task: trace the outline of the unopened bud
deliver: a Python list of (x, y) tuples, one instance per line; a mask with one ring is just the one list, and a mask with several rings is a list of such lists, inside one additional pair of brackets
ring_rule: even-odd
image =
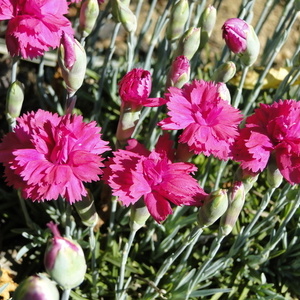
[(227, 210), (223, 216), (221, 217), (220, 226), (219, 230), (222, 235), (228, 235), (232, 230), (237, 220), (244, 205), (245, 199), (245, 193), (244, 184), (241, 182), (235, 182), (233, 186), (229, 191), (228, 193), (229, 205)]
[(46, 225), (51, 229), (54, 236), (49, 243), (46, 249), (44, 258), (44, 262), (45, 268), (48, 274), (65, 290), (74, 288), (81, 284), (84, 279), (87, 267), (83, 251), (80, 245), (75, 241), (61, 236), (58, 230), (57, 225), (51, 222)]
[(145, 205), (143, 200), (139, 200), (139, 201), (132, 205), (131, 208), (130, 223), (131, 229), (135, 231), (139, 230), (142, 226), (144, 226), (146, 222), (150, 215), (150, 214), (146, 205)]
[(230, 61), (225, 63), (224, 63), (217, 68), (214, 72), (212, 78), (212, 80), (218, 82), (222, 82), (226, 83), (227, 82), (234, 77), (234, 76), (236, 72), (236, 67), (234, 63), (235, 62)]
[(209, 38), (210, 37), (216, 22), (217, 14), (216, 8), (214, 6), (210, 5), (204, 10), (201, 16), (198, 27), (202, 28), (201, 29), (201, 36), (200, 49), (203, 49), (207, 42)]
[(15, 291), (13, 295), (13, 300), (59, 300), (59, 293), (54, 282), (41, 273), (37, 275), (28, 277), (28, 278), (21, 282)]
[(95, 207), (93, 196), (90, 191), (88, 191), (88, 195), (82, 198), (82, 200), (74, 203), (75, 208), (81, 219), (83, 224), (86, 226), (90, 227), (94, 227), (97, 223), (99, 218)]
[(92, 31), (93, 29), (99, 14), (99, 7), (98, 0), (85, 0), (82, 4), (80, 11), (79, 26), (80, 29), (82, 33), (83, 38), (87, 37)]
[(174, 86), (178, 88), (181, 88), (184, 84), (188, 82), (190, 77), (190, 64), (188, 59), (184, 56), (177, 56), (172, 63), (167, 79), (166, 83), (166, 87)]
[(234, 181), (240, 181), (244, 184), (245, 194), (247, 194), (257, 180), (259, 175), (259, 174), (254, 173), (245, 170), (240, 167), (239, 167), (235, 174), (234, 179)]
[(129, 7), (129, 2), (127, 1), (117, 0), (113, 0), (111, 1), (112, 5), (112, 13), (114, 18), (116, 22), (120, 22), (123, 26), (127, 32), (135, 32), (137, 27), (137, 21), (136, 17)]
[(178, 43), (178, 46), (176, 51), (175, 52), (175, 57), (183, 55), (188, 59), (191, 60), (198, 49), (200, 44), (200, 32), (201, 32), (200, 28), (196, 28), (192, 27), (193, 28), (188, 29), (181, 37)]
[(281, 184), (283, 180), (283, 177), (278, 168), (276, 162), (275, 158), (272, 155), (267, 166), (267, 181), (271, 188), (278, 188)]
[(177, 39), (183, 34), (186, 22), (187, 22), (189, 15), (189, 5), (187, 0), (179, 0), (179, 1), (175, 3), (171, 11), (169, 23), (168, 23), (166, 31), (166, 38), (171, 41), (173, 41)]
[(24, 99), (24, 86), (21, 82), (17, 81), (14, 81), (9, 87), (7, 92), (6, 101), (6, 116), (7, 120), (12, 127), (16, 126), (15, 125), (16, 118), (18, 118), (19, 117)]
[(211, 193), (204, 202), (203, 206), (200, 209), (198, 215), (198, 223), (200, 227), (207, 227), (211, 225), (216, 221), (226, 212), (228, 205), (228, 200), (227, 191), (222, 189), (221, 189)]
[(58, 64), (60, 66), (63, 78), (66, 84), (66, 87), (69, 94), (72, 97), (81, 86), (83, 82), (85, 76), (87, 61), (86, 53), (82, 45), (75, 39), (63, 33), (62, 42), (59, 48)]
[(232, 18), (227, 20), (224, 24), (222, 28), (223, 32), (223, 37), (227, 45), (231, 51), (239, 55), (242, 62), (245, 66), (249, 66), (253, 64), (256, 60), (258, 56), (260, 48), (260, 43), (256, 34), (252, 26), (243, 20), (238, 18)]
[(217, 83), (217, 87), (219, 95), (220, 98), (230, 103), (231, 101), (231, 96), (229, 90), (226, 85), (226, 84), (222, 82), (218, 82), (220, 83)]

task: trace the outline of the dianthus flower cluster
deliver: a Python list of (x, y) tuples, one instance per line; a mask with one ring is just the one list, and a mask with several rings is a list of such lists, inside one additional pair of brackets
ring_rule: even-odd
[(198, 169), (192, 164), (180, 162), (173, 163), (174, 155), (173, 142), (169, 140), (168, 135), (163, 135), (159, 140), (154, 150), (149, 151), (134, 139), (129, 140), (126, 149), (114, 152), (114, 157), (110, 158), (104, 171), (104, 179), (111, 187), (113, 191), (113, 195), (118, 196), (123, 205), (128, 206), (135, 203), (142, 198), (150, 213), (154, 219), (158, 222), (165, 220), (168, 215), (172, 213), (171, 203), (178, 205), (188, 205), (201, 206), (206, 196), (206, 194), (191, 174)]
[(38, 201), (57, 199), (59, 196), (64, 197), (70, 203), (81, 200), (82, 196), (86, 196), (87, 192), (83, 184), (85, 182), (97, 181), (102, 173), (101, 168), (103, 159), (100, 155), (109, 149), (106, 142), (101, 139), (100, 128), (96, 126), (96, 122), (84, 123), (82, 116), (70, 115), (60, 116), (41, 110), (22, 115), (17, 121), (18, 124), (13, 131), (7, 134), (0, 145), (0, 161), (5, 167), (5, 173), (8, 184), (22, 191), (23, 197)]
[(255, 110), (254, 114), (247, 118), (245, 127), (240, 130), (240, 134), (235, 143), (233, 149), (234, 159), (241, 162), (241, 167), (254, 173), (258, 173), (265, 169), (271, 156), (274, 156), (278, 168), (285, 179), (292, 184), (300, 183), (300, 102), (293, 100), (281, 100), (270, 105), (260, 103), (260, 107)]
[(73, 30), (70, 21), (63, 15), (68, 13), (68, 3), (64, 0), (59, 1), (47, 0), (42, 0), (38, 1), (32, 0), (20, 0), (16, 1), (12, 0), (0, 0), (0, 20), (8, 20), (8, 26), (6, 32), (6, 42), (8, 50), (12, 56), (20, 56), (24, 58), (33, 58), (42, 55), (51, 48), (56, 48), (59, 46), (61, 37), (63, 32), (67, 34), (73, 35)]
[(169, 117), (158, 123), (165, 130), (177, 130), (184, 129), (179, 138), (179, 142), (188, 145), (189, 151), (197, 154), (202, 153), (205, 155), (212, 155), (225, 160), (231, 157), (231, 147), (238, 134), (238, 126), (242, 118), (239, 110), (233, 107), (225, 100), (220, 97), (220, 84), (210, 82), (194, 80), (193, 82), (184, 85), (182, 89), (174, 87), (169, 87), (169, 93), (166, 93), (168, 113)]

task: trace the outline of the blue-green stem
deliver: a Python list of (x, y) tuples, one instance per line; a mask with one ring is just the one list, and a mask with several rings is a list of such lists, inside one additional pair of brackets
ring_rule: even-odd
[[(156, 277), (154, 281), (154, 286), (157, 286), (162, 278), (166, 273), (170, 267), (174, 262), (184, 251), (189, 245), (194, 245), (198, 240), (203, 231), (203, 229), (198, 227), (195, 227), (187, 238), (177, 250), (168, 257), (157, 273)], [(153, 293), (153, 286), (149, 286), (146, 292), (145, 297), (146, 298), (152, 291)]]
[(232, 258), (239, 250), (245, 243), (245, 242), (249, 236), (252, 229), (254, 227), (262, 213), (266, 208), (270, 201), (271, 197), (276, 189), (272, 188), (269, 188), (265, 195), (263, 197), (260, 205), (251, 222), (247, 225), (245, 229), (241, 231), (240, 235), (239, 235), (230, 249), (227, 258)]
[(70, 295), (71, 289), (67, 289), (65, 290), (64, 290), (62, 295), (61, 300), (68, 300)]
[(107, 70), (108, 63), (111, 62), (111, 59), (115, 49), (115, 44), (117, 36), (121, 26), (121, 23), (117, 23), (114, 28), (114, 30), (111, 39), (110, 45), (107, 51), (103, 65), (102, 71), (99, 79), (98, 98), (95, 103), (94, 108), (92, 115), (91, 120), (98, 120), (98, 118), (101, 114), (102, 104), (101, 97), (104, 86), (105, 77)]
[(92, 279), (93, 287), (94, 289), (93, 294), (98, 295), (98, 284), (97, 286), (99, 275), (98, 277), (98, 273), (96, 261), (96, 249), (95, 244), (96, 246), (95, 236), (93, 228), (93, 226), (89, 227), (89, 242), (91, 254), (91, 267)]
[(107, 246), (109, 246), (114, 235), (114, 230), (115, 218), (117, 207), (118, 202), (117, 201), (117, 197), (112, 197), (110, 213), (109, 224), (108, 231)]
[(21, 192), (22, 191), (18, 190), (18, 196), (20, 204), (25, 220), (26, 224), (28, 227), (29, 228), (33, 229), (34, 228), (34, 224), (29, 215), (24, 198), (21, 196)]
[(268, 244), (264, 249), (261, 254), (264, 257), (268, 257), (270, 252), (273, 250), (282, 238), (286, 228), (285, 228), (287, 224), (293, 216), (298, 208), (299, 208), (300, 202), (300, 192), (298, 192), (297, 199), (295, 200), (292, 208), (279, 227), (276, 233), (270, 240)]
[(214, 190), (217, 190), (219, 187), (220, 181), (222, 177), (224, 170), (227, 164), (227, 161), (221, 161), (221, 162), (218, 169), (217, 176), (215, 182)]
[(17, 78), (17, 70), (18, 66), (19, 58), (14, 57), (12, 61), (12, 66), (11, 79), (11, 83), (15, 82)]
[(147, 52), (147, 56), (145, 60), (144, 68), (146, 69), (150, 69), (151, 65), (152, 55), (158, 39), (159, 38), (163, 28), (167, 23), (168, 22), (167, 17), (168, 13), (168, 9), (172, 2), (172, 0), (169, 0), (164, 11), (160, 17), (159, 17), (154, 30), (151, 41), (150, 46)]
[(126, 299), (126, 291), (124, 288), (124, 279), (125, 275), (126, 265), (128, 258), (131, 246), (132, 246), (134, 238), (136, 234), (137, 230), (131, 230), (128, 241), (125, 245), (122, 254), (122, 258), (121, 263), (119, 276), (118, 280), (117, 291), (116, 299), (118, 300), (122, 300)]
[(221, 245), (221, 243), (225, 236), (218, 235), (213, 241), (210, 248), (207, 259), (206, 259), (198, 270), (193, 279), (189, 285), (188, 290), (186, 294), (185, 299), (188, 300), (195, 287), (200, 281), (203, 274), (204, 274), (207, 267), (209, 265), (216, 255)]
[(241, 101), (242, 92), (243, 88), (246, 78), (249, 68), (248, 66), (243, 66), (242, 76), (237, 89), (232, 100), (232, 104), (236, 109), (239, 105), (239, 104)]

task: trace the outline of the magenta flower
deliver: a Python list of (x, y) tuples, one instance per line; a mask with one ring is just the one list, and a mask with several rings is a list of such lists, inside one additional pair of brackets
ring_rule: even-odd
[(174, 87), (169, 88), (169, 92), (166, 96), (167, 100), (168, 113), (169, 117), (158, 123), (165, 130), (177, 130), (184, 129), (179, 138), (179, 143), (187, 144), (189, 151), (197, 154), (202, 153), (205, 155), (212, 155), (225, 160), (231, 157), (231, 152), (230, 148), (238, 134), (237, 128), (242, 117), (238, 109), (234, 108), (226, 101), (221, 98), (219, 92), (220, 83), (193, 80), (195, 81), (186, 85), (181, 89)]
[(152, 86), (152, 81), (150, 72), (146, 70), (140, 69), (133, 69), (124, 76), (119, 83), (119, 94), (123, 102), (131, 104), (132, 107), (137, 106), (135, 107), (144, 106), (153, 107), (163, 105), (166, 101), (162, 98), (148, 98), (151, 92)]
[(103, 158), (99, 155), (110, 149), (109, 148), (106, 141), (101, 140), (100, 128), (96, 126), (96, 122), (84, 123), (82, 116), (70, 115), (60, 116), (41, 110), (22, 115), (17, 121), (18, 124), (13, 131), (7, 134), (0, 145), (0, 161), (5, 167), (5, 173), (8, 185), (13, 186), (17, 189), (21, 189), (24, 198), (29, 198), (34, 201), (55, 200), (60, 196), (64, 197), (70, 203), (81, 200), (82, 196), (86, 196), (87, 192), (82, 182), (88, 182), (100, 180), (98, 176), (103, 173), (101, 169)]
[(24, 58), (32, 58), (42, 55), (51, 48), (55, 48), (59, 46), (60, 40), (62, 33), (73, 34), (73, 32), (70, 21), (66, 17), (62, 16), (68, 12), (68, 3), (64, 1), (40, 0), (42, 1), (26, 0), (15, 1), (11, 0), (0, 0), (0, 20), (9, 20), (6, 35), (6, 42), (8, 50), (12, 56), (20, 56)]
[(241, 162), (241, 167), (248, 171), (256, 173), (261, 172), (267, 165), (271, 155), (275, 157), (276, 163), (278, 168), (285, 179), (292, 184), (300, 183), (300, 102), (293, 100), (281, 100), (270, 105), (260, 103), (260, 107), (255, 110), (254, 114), (247, 118), (245, 128), (241, 129), (239, 137), (234, 145), (233, 151), (234, 159)]
[(200, 187), (197, 181), (190, 174), (198, 170), (193, 164), (180, 162), (172, 163), (174, 156), (174, 149), (172, 149), (172, 142), (168, 139), (168, 135), (163, 135), (159, 140), (154, 150), (150, 151), (133, 139), (129, 140), (126, 150), (119, 150), (114, 153), (114, 157), (110, 158), (104, 171), (104, 179), (111, 187), (113, 191), (113, 195), (118, 196), (123, 205), (128, 206), (135, 203), (142, 197), (152, 217), (158, 222), (165, 220), (168, 215), (173, 213), (170, 202), (176, 205), (189, 205), (200, 206), (207, 195)]

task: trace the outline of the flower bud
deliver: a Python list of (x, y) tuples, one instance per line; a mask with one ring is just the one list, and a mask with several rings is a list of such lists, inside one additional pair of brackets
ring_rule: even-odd
[(175, 52), (175, 57), (183, 55), (190, 61), (198, 49), (200, 44), (200, 32), (201, 32), (200, 28), (196, 28), (192, 27), (193, 28), (188, 29), (181, 37), (178, 43), (178, 46), (176, 51)]
[(80, 245), (76, 242), (70, 239), (65, 238), (61, 236), (58, 230), (58, 226), (52, 222), (47, 224), (54, 236), (48, 244), (45, 254), (44, 258), (44, 262), (45, 268), (48, 274), (64, 289), (71, 289), (76, 287), (82, 283), (87, 268), (85, 259), (83, 251)]
[(66, 84), (66, 88), (71, 98), (81, 86), (83, 82), (86, 70), (87, 59), (85, 50), (81, 44), (75, 39), (67, 34), (63, 34), (62, 39), (61, 46), (60, 44), (59, 50), (58, 63), (61, 69), (63, 78)]
[(190, 77), (190, 64), (188, 59), (184, 56), (178, 56), (173, 60), (167, 79), (166, 83), (166, 87), (174, 86), (178, 88), (181, 88), (184, 84), (188, 82)]
[(20, 117), (19, 116), (21, 111), (24, 98), (24, 86), (21, 82), (17, 81), (14, 81), (9, 87), (7, 92), (6, 101), (6, 116), (7, 120), (12, 127), (16, 126), (15, 125), (16, 118)]
[(152, 86), (152, 81), (150, 72), (146, 70), (140, 69), (135, 68), (126, 74), (121, 80), (118, 84), (119, 86), (119, 94), (122, 101), (140, 105), (143, 101), (143, 100), (148, 98), (151, 92)]
[(198, 27), (202, 28), (201, 29), (201, 36), (200, 49), (203, 49), (207, 42), (209, 38), (210, 37), (216, 22), (217, 14), (216, 8), (214, 6), (210, 5), (204, 10), (201, 16)]
[(213, 81), (218, 82), (223, 82), (225, 83), (229, 81), (229, 80), (233, 78), (236, 72), (236, 67), (234, 63), (235, 62), (230, 61), (220, 65), (214, 72), (212, 78)]
[(142, 226), (144, 226), (146, 222), (150, 215), (150, 214), (146, 205), (145, 205), (143, 200), (139, 200), (138, 202), (134, 203), (131, 207), (130, 223), (131, 229), (135, 231), (139, 230)]
[(221, 82), (219, 82), (218, 84), (217, 82), (217, 87), (219, 95), (220, 98), (230, 103), (231, 101), (231, 96), (229, 91), (225, 83)]
[(221, 217), (220, 226), (219, 230), (221, 235), (228, 235), (232, 230), (239, 216), (244, 204), (245, 200), (245, 193), (244, 184), (241, 182), (235, 182), (232, 188), (230, 189), (228, 194), (229, 204), (228, 208), (224, 215)]
[(93, 196), (90, 191), (88, 191), (88, 195), (84, 197), (83, 196), (81, 201), (76, 201), (74, 204), (75, 208), (81, 219), (83, 224), (86, 226), (90, 227), (94, 227), (97, 223), (99, 219), (95, 206)]
[(179, 1), (175, 3), (171, 11), (169, 23), (168, 23), (166, 31), (166, 38), (171, 41), (173, 41), (177, 39), (183, 34), (185, 25), (188, 19), (189, 15), (189, 5), (187, 0), (179, 0)]
[(267, 181), (271, 188), (278, 188), (281, 184), (283, 180), (283, 177), (278, 168), (276, 162), (275, 158), (272, 155), (267, 166)]
[(253, 187), (253, 184), (257, 181), (259, 174), (256, 174), (245, 170), (240, 167), (239, 167), (235, 174), (234, 179), (234, 181), (241, 181), (244, 185), (245, 195), (247, 194), (249, 190)]
[(113, 0), (111, 1), (112, 5), (112, 13), (114, 18), (116, 22), (120, 22), (123, 26), (127, 32), (135, 32), (137, 27), (137, 21), (136, 17), (130, 9), (129, 7), (129, 3), (127, 1), (117, 0)]
[(225, 190), (220, 189), (209, 194), (203, 205), (200, 209), (198, 215), (198, 223), (200, 227), (207, 227), (211, 225), (217, 220), (226, 212), (228, 205), (228, 200), (227, 191)]
[(82, 4), (80, 11), (79, 23), (79, 27), (82, 34), (83, 38), (87, 37), (92, 31), (96, 22), (97, 18), (99, 14), (99, 7), (98, 0), (85, 0)]
[(56, 287), (55, 283), (45, 276), (41, 274), (36, 275), (28, 277), (28, 278), (21, 282), (15, 291), (13, 295), (13, 300), (59, 300), (59, 293)]
[(252, 26), (243, 20), (238, 18), (232, 18), (227, 20), (224, 24), (222, 28), (223, 32), (223, 37), (227, 45), (231, 51), (239, 55), (242, 62), (245, 66), (249, 66), (253, 64), (256, 60), (258, 56), (260, 48), (260, 43), (256, 34)]

